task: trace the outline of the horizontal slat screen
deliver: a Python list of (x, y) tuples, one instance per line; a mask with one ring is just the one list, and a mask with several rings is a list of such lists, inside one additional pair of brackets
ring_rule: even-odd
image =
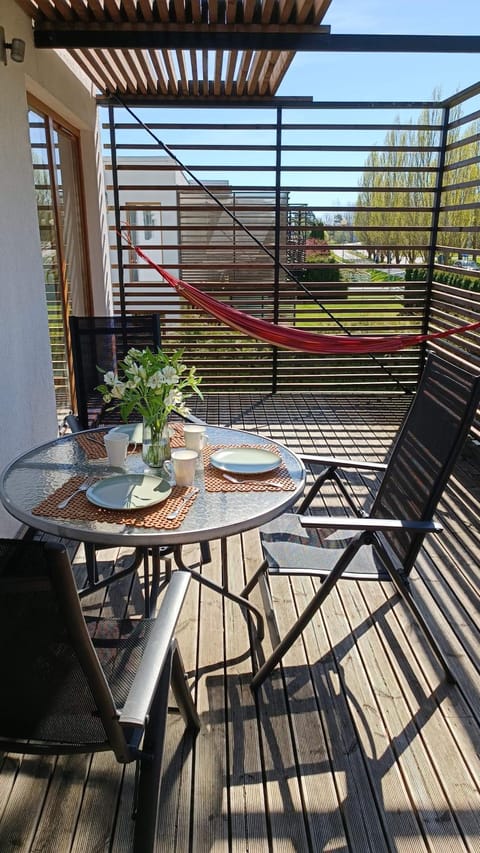
[[(465, 101), (444, 109), (432, 102), (424, 105), (307, 104), (265, 108), (184, 108), (166, 105), (136, 109), (137, 118), (120, 107), (110, 109), (110, 121), (105, 123), (107, 174), (115, 310), (131, 313), (156, 310), (161, 314), (163, 346), (184, 348), (186, 357), (197, 365), (206, 392), (285, 392), (297, 390), (330, 393), (401, 393), (414, 390), (421, 365), (422, 348), (413, 347), (394, 354), (358, 355), (317, 355), (280, 350), (233, 331), (182, 299), (124, 243), (118, 254), (116, 228), (120, 228), (157, 263), (226, 304), (268, 321), (335, 335), (386, 335), (444, 329), (479, 317), (480, 233), (478, 93), (470, 91)], [(447, 353), (479, 364), (479, 335), (475, 333), (434, 345)], [(474, 278), (474, 287), (441, 280), (441, 274)]]

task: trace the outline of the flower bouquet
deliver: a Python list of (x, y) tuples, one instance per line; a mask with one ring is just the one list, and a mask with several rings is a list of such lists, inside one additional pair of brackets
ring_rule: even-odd
[(122, 420), (127, 421), (133, 412), (137, 412), (143, 420), (143, 459), (151, 468), (160, 468), (165, 460), (170, 458), (170, 444), (168, 428), (168, 416), (174, 411), (182, 416), (187, 416), (190, 410), (185, 403), (185, 392), (193, 392), (202, 397), (199, 386), (201, 379), (197, 377), (195, 367), (188, 368), (182, 361), (183, 351), (175, 351), (170, 357), (162, 350), (153, 352), (149, 349), (140, 350), (133, 348), (128, 351), (124, 360), (119, 362), (117, 374), (111, 371), (104, 374), (104, 384), (99, 385), (98, 389), (106, 403), (114, 402), (118, 406)]

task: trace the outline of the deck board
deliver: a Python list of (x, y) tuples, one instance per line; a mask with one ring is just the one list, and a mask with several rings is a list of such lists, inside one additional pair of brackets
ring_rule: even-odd
[[(459, 683), (449, 686), (414, 622), (389, 583), (368, 585), (350, 581), (339, 584), (255, 697), (249, 687), (252, 672), (251, 625), (237, 605), (192, 581), (177, 629), (178, 641), (203, 727), (193, 743), (177, 713), (170, 717), (167, 735), (158, 850), (168, 853), (294, 853), (343, 850), (347, 853), (476, 853), (480, 848), (480, 661), (479, 646), (480, 464), (467, 454), (457, 464), (437, 513), (445, 531), (427, 540), (411, 578), (415, 597), (444, 649)], [(122, 769), (110, 754), (52, 759), (5, 757), (0, 767), (0, 850), (50, 853), (106, 851), (128, 853), (132, 848), (133, 767)], [(208, 420), (260, 432), (299, 450), (349, 456), (374, 461), (383, 461), (408, 404), (401, 396), (376, 400), (299, 395), (211, 397), (199, 403), (195, 413)], [(262, 560), (257, 530), (212, 545), (212, 562), (200, 570), (220, 584), (227, 568), (231, 588), (238, 592)], [(141, 616), (143, 610), (142, 579), (135, 575), (83, 600), (87, 611)], [(272, 589), (279, 630), (285, 631), (319, 582), (310, 578), (272, 578)], [(107, 548), (98, 554), (102, 570), (107, 572), (127, 558), (130, 552)], [(339, 512), (339, 497), (330, 485), (323, 492), (321, 508)], [(275, 639), (275, 627), (267, 622), (267, 636), (254, 655), (260, 662)], [(373, 489), (370, 476), (358, 477), (355, 488), (361, 500)], [(185, 562), (200, 562), (198, 546), (187, 546)], [(85, 571), (81, 547), (74, 561), (79, 575)], [(264, 609), (258, 586), (250, 599)]]

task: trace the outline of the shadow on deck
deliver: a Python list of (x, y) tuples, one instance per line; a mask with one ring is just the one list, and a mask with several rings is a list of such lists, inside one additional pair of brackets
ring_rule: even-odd
[[(173, 851), (347, 851), (353, 853), (392, 851), (472, 851), (480, 849), (479, 730), (479, 466), (473, 458), (461, 457), (437, 513), (445, 532), (428, 540), (412, 576), (412, 585), (458, 679), (458, 686), (448, 686), (423, 639), (389, 585), (341, 583), (255, 698), (249, 686), (253, 666), (249, 626), (238, 606), (192, 583), (177, 635), (202, 722), (201, 734), (192, 742), (178, 716), (172, 715), (166, 750), (159, 851)], [(5, 756), (0, 773), (0, 851), (131, 851), (131, 811), (134, 767), (120, 768), (109, 755), (39, 759)], [(290, 395), (273, 397), (212, 397), (197, 407), (196, 413), (215, 423), (258, 431), (306, 452), (319, 451), (381, 461), (395, 434), (407, 406), (402, 396), (375, 401)], [(218, 541), (212, 543), (212, 562), (202, 570), (219, 583), (227, 566), (232, 589), (239, 590), (261, 560), (257, 531), (229, 538), (225, 552)], [(136, 577), (111, 586), (105, 600), (100, 593), (85, 600), (88, 610), (143, 613), (142, 586)], [(288, 627), (312, 583), (312, 579), (273, 579), (273, 592), (281, 631)], [(126, 557), (124, 551), (101, 551), (104, 572)], [(184, 555), (198, 563), (199, 549), (190, 545)], [(82, 550), (76, 556), (77, 572), (83, 572)], [(265, 655), (273, 638), (266, 636)]]

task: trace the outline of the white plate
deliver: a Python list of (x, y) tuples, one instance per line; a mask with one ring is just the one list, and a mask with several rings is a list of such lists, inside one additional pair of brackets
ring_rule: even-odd
[(129, 423), (125, 424), (122, 424), (118, 426), (111, 429), (110, 432), (123, 432), (128, 434), (130, 444), (142, 444), (143, 438), (143, 427), (142, 423)]
[(219, 450), (213, 453), (210, 459), (212, 465), (217, 468), (223, 471), (241, 474), (256, 474), (271, 471), (278, 467), (281, 463), (281, 458), (273, 452), (256, 448), (238, 447), (239, 448), (232, 447)]
[(125, 475), (116, 475), (100, 480), (87, 490), (86, 496), (90, 502), (103, 508), (119, 510), (145, 508), (163, 502), (171, 493), (172, 489), (167, 481), (155, 476), (146, 474), (127, 474)]

